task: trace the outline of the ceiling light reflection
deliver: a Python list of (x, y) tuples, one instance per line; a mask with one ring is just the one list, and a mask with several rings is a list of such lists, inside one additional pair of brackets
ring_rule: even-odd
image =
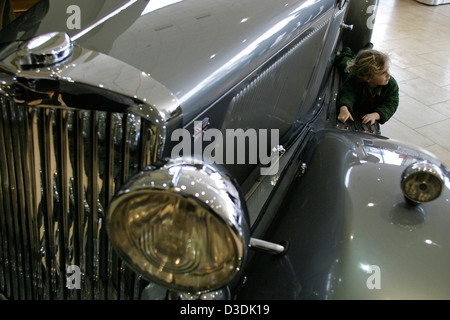
[(144, 9), (141, 14), (141, 16), (145, 15), (146, 14), (162, 8), (167, 6), (183, 1), (181, 0), (151, 0)]

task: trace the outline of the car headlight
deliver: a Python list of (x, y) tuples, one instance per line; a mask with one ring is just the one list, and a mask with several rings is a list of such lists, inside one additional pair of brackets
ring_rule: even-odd
[(107, 220), (109, 237), (121, 257), (137, 272), (150, 281), (164, 285), (172, 289), (190, 292), (198, 292), (216, 289), (226, 285), (239, 271), (247, 254), (249, 239), (248, 217), (242, 197), (233, 180), (212, 166), (192, 160), (179, 159), (171, 161), (160, 167), (144, 171), (134, 177), (130, 182), (123, 186), (111, 203), (108, 211)]
[(439, 197), (443, 190), (445, 185), (444, 180), (444, 175), (441, 169), (437, 166), (431, 163), (423, 161), (411, 164), (403, 172), (401, 183), (401, 187), (405, 197), (415, 203), (419, 203), (431, 201)]

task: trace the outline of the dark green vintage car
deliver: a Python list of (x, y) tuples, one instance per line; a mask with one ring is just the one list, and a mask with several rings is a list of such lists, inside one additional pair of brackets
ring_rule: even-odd
[(88, 1), (42, 0), (0, 30), (0, 298), (10, 299), (450, 299), (450, 205), (449, 172), (439, 159), (420, 148), (384, 137), (378, 125), (343, 124), (336, 121), (336, 99), (343, 77), (333, 63), (335, 55), (346, 46), (356, 53), (370, 42), (378, 1), (314, 0), (180, 0), (164, 1), (128, 0)]

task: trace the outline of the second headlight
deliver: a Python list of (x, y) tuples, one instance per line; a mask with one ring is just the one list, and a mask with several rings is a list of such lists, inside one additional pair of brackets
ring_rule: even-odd
[(410, 165), (405, 169), (402, 175), (401, 187), (405, 197), (412, 202), (417, 204), (434, 200), (441, 195), (445, 185), (444, 180), (444, 175), (441, 169), (437, 165), (424, 161), (420, 162), (417, 162)]

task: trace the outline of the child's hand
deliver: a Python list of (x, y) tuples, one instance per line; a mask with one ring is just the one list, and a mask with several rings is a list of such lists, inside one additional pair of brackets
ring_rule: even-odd
[(381, 119), (380, 115), (376, 112), (368, 114), (367, 114), (362, 117), (362, 123), (365, 124), (369, 122), (372, 126), (376, 121)]
[(340, 112), (338, 116), (338, 120), (344, 123), (349, 119), (352, 121), (354, 121), (354, 120), (347, 106), (341, 106), (340, 108)]

